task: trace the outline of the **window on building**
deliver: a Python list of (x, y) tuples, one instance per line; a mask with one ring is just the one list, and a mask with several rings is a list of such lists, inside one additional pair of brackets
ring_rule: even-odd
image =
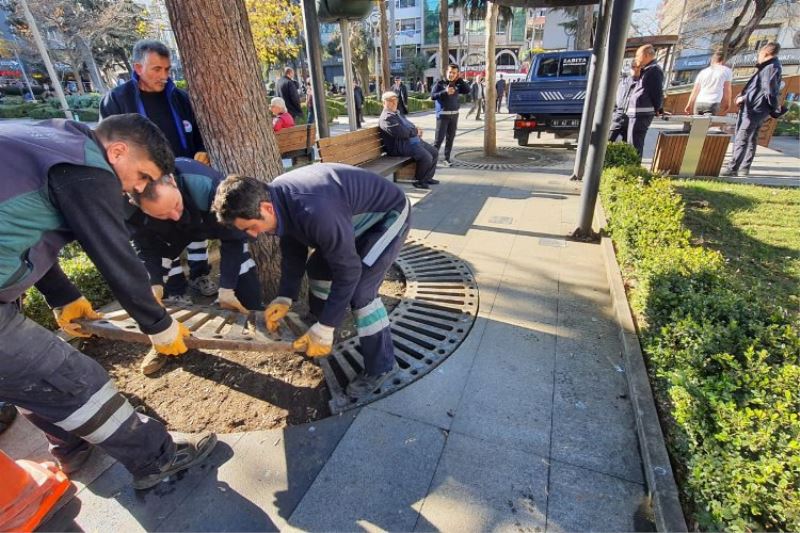
[(535, 41), (543, 41), (544, 31), (544, 30), (543, 26), (538, 26), (534, 28), (533, 39)]
[(416, 7), (416, 0), (396, 0), (395, 3), (396, 8), (411, 8)]
[(448, 21), (448, 34), (451, 36), (459, 36), (461, 33), (461, 21)]
[(419, 31), (421, 24), (421, 18), (409, 18), (407, 19), (400, 19), (396, 21), (396, 30), (399, 34), (400, 32), (407, 33), (414, 33)]
[(496, 33), (498, 35), (505, 35), (508, 29), (509, 23), (507, 20), (498, 18)]
[(396, 47), (395, 50), (395, 60), (400, 61), (402, 58), (402, 47)]

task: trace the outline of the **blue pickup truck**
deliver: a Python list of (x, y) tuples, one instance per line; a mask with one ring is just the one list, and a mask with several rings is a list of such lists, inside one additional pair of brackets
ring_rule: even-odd
[(526, 82), (511, 83), (509, 88), (508, 105), (509, 112), (517, 114), (514, 124), (514, 136), (520, 146), (527, 146), (531, 132), (539, 134), (543, 132), (553, 133), (559, 138), (574, 136), (578, 133), (586, 93), (588, 72), (591, 55), (591, 51), (545, 52), (534, 57)]

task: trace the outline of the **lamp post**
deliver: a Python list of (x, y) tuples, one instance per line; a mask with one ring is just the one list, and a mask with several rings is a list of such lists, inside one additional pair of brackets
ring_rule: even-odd
[(380, 81), (379, 52), (378, 47), (378, 41), (380, 37), (380, 12), (373, 11), (369, 17), (368, 22), (372, 31), (373, 39), (374, 57), (375, 79), (375, 91), (377, 95), (380, 95), (381, 88)]

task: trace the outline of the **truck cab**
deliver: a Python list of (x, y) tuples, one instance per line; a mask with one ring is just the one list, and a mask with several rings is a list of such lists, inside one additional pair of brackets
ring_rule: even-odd
[(534, 58), (526, 81), (513, 83), (509, 87), (508, 108), (510, 113), (515, 113), (514, 136), (520, 146), (527, 146), (530, 134), (546, 132), (553, 133), (560, 138), (578, 135), (587, 87), (588, 72), (592, 51), (567, 51), (565, 52), (549, 52), (538, 54)]

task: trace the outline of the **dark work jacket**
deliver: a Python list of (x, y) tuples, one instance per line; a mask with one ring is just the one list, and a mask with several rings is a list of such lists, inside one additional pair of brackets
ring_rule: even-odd
[(286, 76), (282, 76), (276, 83), (276, 91), (277, 95), (284, 99), (287, 110), (295, 119), (301, 115), (302, 111), (300, 99), (296, 82)]
[(412, 155), (412, 145), (420, 142), (418, 135), (417, 128), (407, 119), (398, 112), (394, 112), (384, 109), (379, 120), (379, 125), (382, 142), (387, 154), (393, 156), (408, 156)]
[[(121, 183), (106, 159), (104, 150), (86, 125), (61, 119), (55, 119), (32, 124), (0, 125), (0, 158), (5, 169), (0, 175), (0, 267), (0, 303), (13, 302), (34, 284), (40, 290), (51, 307), (61, 307), (82, 296), (58, 265), (59, 251), (66, 244), (76, 239), (99, 271), (122, 306), (138, 323), (143, 333), (152, 334), (164, 331), (173, 322), (164, 309), (157, 304), (149, 288), (147, 273), (130, 245), (120, 205), (123, 195)], [(52, 363), (58, 364), (55, 350)]]
[(613, 112), (613, 118), (617, 120), (626, 115), (626, 111), (628, 106), (628, 100), (632, 89), (636, 81), (633, 76), (628, 75), (620, 79), (617, 90), (614, 109)]
[(643, 116), (653, 116), (662, 109), (663, 103), (663, 92), (664, 74), (660, 66), (654, 61), (641, 69), (639, 79), (635, 81), (629, 95), (627, 107), (627, 115), (630, 117)]
[[(172, 119), (176, 127), (180, 144), (171, 146), (175, 156), (193, 158), (196, 153), (205, 151), (204, 143), (187, 93), (176, 87), (170, 78), (165, 89), (167, 99), (172, 115)], [(132, 79), (106, 94), (100, 105), (100, 117), (105, 118), (112, 115), (135, 113), (148, 117), (141, 99), (138, 83), (138, 76), (134, 73)]]
[[(459, 99), (459, 94), (469, 94), (470, 90), (469, 85), (463, 79), (459, 78), (454, 82), (449, 82), (448, 80), (442, 79), (436, 82), (431, 92), (431, 97), (435, 102), (436, 117), (438, 118), (443, 110), (450, 112), (459, 110), (460, 106)], [(453, 85), (456, 90), (454, 94), (450, 95), (446, 92), (449, 85)]]
[(357, 109), (361, 109), (363, 105), (364, 99), (363, 92), (360, 86), (356, 86), (353, 88), (354, 96), (354, 104)]
[(403, 191), (389, 180), (367, 170), (343, 164), (319, 163), (298, 168), (280, 176), (266, 186), (276, 213), (282, 258), (278, 295), (295, 300), (298, 296), (310, 248), (323, 257), (330, 269), (332, 284), (323, 310), (317, 318), (324, 325), (338, 327), (349, 306), (364, 269), (375, 263), (374, 246), (408, 220), (410, 215), (408, 202)]
[(773, 58), (757, 66), (757, 71), (748, 81), (742, 93), (745, 98), (744, 106), (747, 111), (757, 115), (766, 115), (772, 113), (778, 113), (781, 107), (779, 102), (782, 67), (780, 62), (777, 58)]
[(249, 240), (246, 234), (234, 228), (229, 228), (219, 223), (211, 208), (217, 188), (224, 176), (209, 166), (187, 158), (178, 158), (175, 163), (175, 180), (183, 199), (184, 211), (179, 221), (159, 220), (146, 215), (137, 208), (130, 206), (126, 222), (135, 248), (148, 271), (152, 284), (162, 284), (162, 258), (174, 258), (179, 256), (189, 243), (209, 239), (220, 239), (220, 287), (236, 289), (244, 244)]

